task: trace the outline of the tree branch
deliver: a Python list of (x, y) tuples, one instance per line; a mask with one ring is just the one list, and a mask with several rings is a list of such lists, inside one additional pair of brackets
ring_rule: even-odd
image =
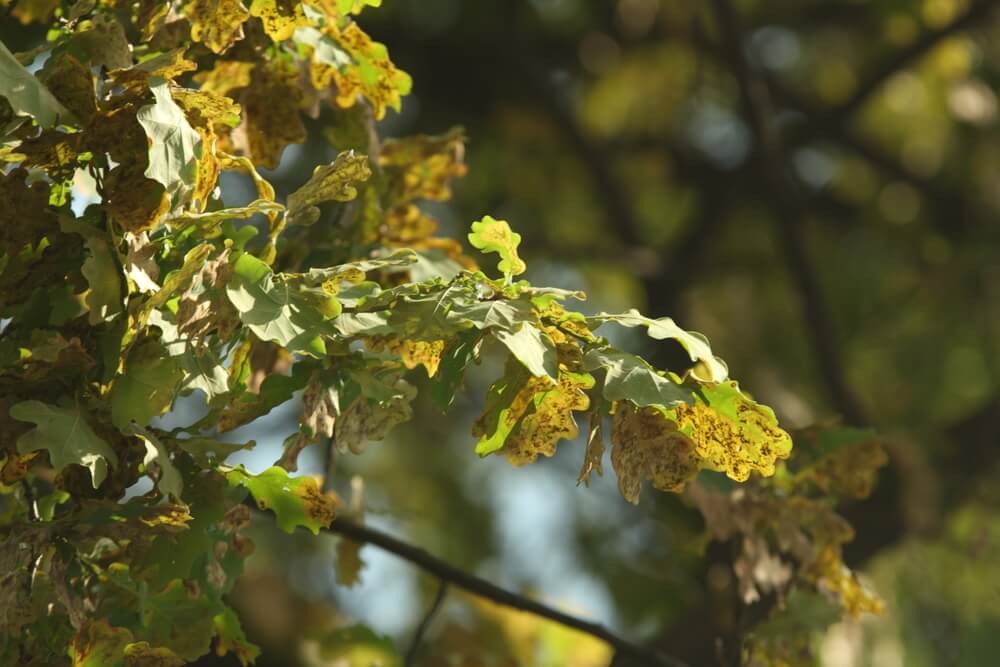
[(738, 18), (728, 0), (712, 0), (720, 24), (724, 46), (734, 75), (737, 79), (744, 111), (757, 143), (756, 155), (778, 223), (778, 232), (788, 267), (793, 276), (811, 343), (831, 400), (847, 422), (857, 425), (868, 423), (864, 409), (849, 387), (843, 372), (843, 366), (837, 342), (833, 317), (829, 312), (819, 279), (810, 261), (801, 228), (806, 212), (795, 183), (785, 175), (785, 157), (780, 135), (775, 131), (769, 120), (772, 116), (766, 87), (751, 69), (743, 50), (743, 35)]
[(851, 97), (825, 114), (824, 122), (843, 123), (867, 102), (869, 98), (881, 88), (883, 84), (909, 65), (923, 57), (948, 37), (971, 27), (979, 21), (987, 19), (988, 14), (999, 5), (996, 0), (977, 0), (970, 3), (969, 7), (950, 23), (935, 30), (925, 32), (915, 41), (906, 47), (894, 52), (874, 68), (872, 72), (857, 88)]
[(405, 667), (413, 667), (416, 663), (416, 659), (418, 655), (421, 644), (428, 628), (434, 617), (440, 609), (447, 594), (448, 588), (448, 582), (441, 580), (435, 597), (431, 605), (421, 621), (415, 632), (412, 642), (405, 658)]
[(338, 517), (331, 524), (328, 530), (354, 540), (376, 546), (407, 561), (444, 582), (458, 587), (468, 592), (491, 600), (496, 603), (536, 615), (603, 640), (623, 656), (633, 658), (643, 665), (667, 667), (688, 667), (684, 662), (666, 655), (652, 648), (647, 648), (631, 642), (616, 634), (601, 625), (584, 620), (504, 589), (437, 558), (420, 548), (397, 539), (383, 532)]

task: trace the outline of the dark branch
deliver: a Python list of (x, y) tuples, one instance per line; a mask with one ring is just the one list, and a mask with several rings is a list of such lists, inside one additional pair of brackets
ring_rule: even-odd
[(760, 162), (761, 174), (767, 186), (768, 194), (778, 222), (778, 232), (788, 267), (793, 276), (811, 343), (831, 400), (847, 422), (859, 425), (867, 422), (864, 410), (846, 382), (834, 326), (820, 283), (809, 258), (801, 227), (807, 216), (803, 202), (794, 182), (785, 175), (785, 156), (780, 135), (775, 131), (769, 119), (773, 117), (766, 87), (761, 79), (752, 71), (743, 51), (743, 35), (737, 15), (727, 0), (713, 0), (729, 62), (738, 83), (744, 111), (757, 143), (755, 155)]
[(448, 584), (445, 580), (441, 580), (435, 597), (431, 605), (421, 621), (415, 632), (413, 639), (405, 658), (405, 667), (411, 667), (416, 664), (416, 660), (424, 637), (434, 617), (440, 609), (447, 594), (448, 588)]
[(910, 45), (893, 53), (873, 69), (872, 73), (859, 85), (851, 97), (825, 114), (828, 121), (843, 122), (854, 115), (883, 84), (899, 72), (920, 59), (947, 38), (973, 26), (978, 22), (986, 19), (991, 11), (997, 7), (997, 0), (979, 0), (971, 3), (967, 9), (950, 23), (937, 29), (926, 32)]
[(645, 648), (629, 641), (598, 624), (589, 622), (499, 587), (435, 557), (424, 550), (379, 531), (338, 517), (331, 524), (328, 530), (354, 540), (376, 546), (407, 561), (444, 582), (458, 587), (468, 592), (491, 600), (496, 603), (536, 615), (596, 637), (608, 643), (619, 654), (637, 660), (639, 664), (668, 667), (688, 667), (684, 662), (665, 655), (652, 648)]

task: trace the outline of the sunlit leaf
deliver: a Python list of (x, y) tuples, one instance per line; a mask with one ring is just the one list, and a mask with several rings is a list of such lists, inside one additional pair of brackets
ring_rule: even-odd
[(506, 221), (498, 220), (486, 215), (484, 218), (472, 224), (472, 231), (468, 236), (470, 242), (473, 246), (486, 253), (495, 252), (501, 257), (497, 267), (508, 279), (512, 276), (521, 274), (526, 270), (526, 266), (516, 252), (521, 240), (521, 235), (513, 232)]
[(42, 127), (50, 127), (62, 122), (71, 122), (75, 120), (70, 113), (37, 78), (21, 65), (4, 44), (0, 42), (0, 97), (6, 98), (15, 114), (31, 116)]
[(251, 15), (240, 0), (188, 0), (181, 10), (191, 23), (191, 38), (204, 44), (216, 53), (222, 53), (243, 37), (243, 24)]
[(283, 468), (274, 466), (257, 475), (251, 474), (241, 467), (232, 470), (227, 475), (230, 485), (243, 485), (249, 490), (260, 508), (274, 512), (277, 524), (284, 531), (290, 533), (298, 526), (304, 527), (316, 534), (322, 529), (327, 528), (335, 515), (336, 506), (332, 496), (322, 493), (315, 479), (308, 477), (291, 478)]
[(320, 211), (315, 205), (327, 201), (350, 201), (357, 196), (356, 185), (368, 179), (371, 174), (366, 156), (356, 154), (351, 150), (338, 155), (334, 162), (329, 165), (317, 167), (307, 183), (288, 196), (287, 204), (289, 224), (309, 225), (319, 220)]
[(197, 176), (199, 158), (203, 149), (201, 137), (189, 124), (182, 109), (173, 101), (166, 82), (161, 81), (150, 87), (156, 103), (139, 109), (136, 115), (137, 120), (144, 129), (149, 139), (149, 157), (145, 176), (162, 184), (175, 206), (182, 203), (191, 195)]
[(724, 362), (713, 354), (706, 338), (697, 332), (689, 332), (677, 326), (672, 319), (666, 317), (657, 319), (653, 319), (642, 316), (637, 310), (632, 309), (626, 313), (618, 315), (602, 313), (588, 319), (598, 323), (613, 322), (628, 327), (645, 326), (650, 337), (659, 340), (672, 339), (678, 342), (688, 353), (695, 365), (691, 372), (700, 381), (717, 383), (725, 381), (728, 376), (728, 370)]

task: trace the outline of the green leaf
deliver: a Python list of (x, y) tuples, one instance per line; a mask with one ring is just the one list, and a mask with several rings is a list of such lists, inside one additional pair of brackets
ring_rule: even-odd
[(76, 121), (73, 116), (32, 73), (22, 66), (4, 44), (0, 41), (0, 97), (6, 98), (15, 114), (32, 116), (40, 127), (51, 127), (61, 123), (68, 123)]
[(202, 390), (210, 402), (229, 391), (228, 375), (216, 353), (209, 346), (200, 346), (192, 343), (188, 337), (180, 335), (176, 326), (167, 315), (158, 310), (152, 310), (147, 323), (158, 328), (162, 331), (161, 341), (164, 345), (166, 354), (173, 358), (183, 375), (177, 389), (181, 394), (193, 390)]
[(218, 655), (233, 654), (243, 666), (254, 663), (261, 653), (260, 648), (248, 641), (246, 637), (237, 615), (232, 609), (227, 607), (225, 611), (213, 618), (217, 639), (216, 651)]
[(449, 311), (448, 316), (453, 321), (471, 325), (481, 330), (497, 328), (513, 333), (520, 327), (535, 319), (534, 309), (528, 301), (522, 300), (506, 300), (496, 299), (485, 301), (474, 301), (470, 303), (456, 302)]
[(297, 526), (302, 526), (317, 535), (321, 529), (327, 528), (335, 515), (335, 504), (332, 497), (321, 492), (315, 479), (308, 477), (291, 478), (285, 469), (274, 466), (257, 475), (250, 473), (243, 467), (233, 469), (226, 475), (231, 486), (242, 485), (248, 489), (261, 509), (274, 512), (278, 527), (291, 534)]
[(592, 372), (605, 368), (606, 374), (603, 389), (603, 396), (607, 401), (629, 400), (640, 407), (653, 406), (665, 409), (678, 404), (693, 402), (692, 393), (668, 377), (660, 373), (638, 356), (608, 347), (592, 349), (586, 353), (583, 363), (585, 369)]
[(166, 356), (162, 346), (155, 342), (150, 342), (133, 351), (128, 360), (125, 373), (115, 379), (110, 395), (112, 423), (120, 430), (124, 431), (133, 421), (140, 426), (147, 426), (151, 419), (166, 412), (173, 403), (177, 387), (183, 376), (174, 360)]
[(558, 360), (555, 346), (546, 334), (530, 324), (524, 323), (514, 334), (502, 329), (493, 330), (493, 335), (508, 348), (513, 355), (535, 376), (546, 376), (555, 381), (558, 376)]
[(608, 322), (613, 322), (626, 327), (646, 327), (649, 336), (657, 340), (672, 339), (678, 342), (688, 353), (695, 366), (691, 372), (698, 381), (720, 383), (728, 378), (728, 370), (724, 362), (713, 354), (708, 341), (702, 334), (695, 332), (688, 332), (676, 325), (672, 319), (667, 317), (654, 319), (643, 316), (634, 308), (623, 314), (613, 314), (601, 313), (587, 320), (601, 324)]
[(367, 6), (378, 7), (382, 5), (382, 0), (336, 0), (338, 9), (341, 14), (358, 14)]
[(91, 325), (98, 324), (123, 311), (121, 276), (118, 265), (109, 243), (103, 239), (92, 237), (85, 241), (90, 252), (81, 269), (90, 287), (85, 300), (89, 310), (88, 320)]
[(336, 41), (319, 30), (310, 26), (304, 26), (296, 29), (293, 35), (293, 40), (298, 44), (305, 45), (313, 49), (313, 57), (317, 62), (337, 68), (348, 67), (354, 64), (351, 56), (338, 45)]
[(136, 114), (136, 119), (145, 131), (150, 143), (148, 161), (145, 176), (162, 184), (171, 198), (172, 205), (176, 206), (188, 200), (195, 187), (202, 148), (201, 136), (190, 126), (182, 109), (172, 100), (166, 80), (154, 78), (150, 89), (154, 97), (154, 104), (141, 107)]
[(504, 375), (491, 386), (487, 395), (483, 413), (474, 426), (474, 435), (479, 435), (479, 439), (474, 451), (480, 456), (486, 456), (501, 449), (516, 426), (523, 412), (525, 406), (515, 406), (515, 401), (531, 379), (531, 375), (523, 365), (510, 360), (507, 364)]
[(299, 292), (298, 288), (287, 281), (275, 276), (267, 264), (247, 254), (242, 254), (234, 265), (234, 276), (226, 290), (229, 299), (240, 313), (240, 319), (261, 339), (278, 343), (289, 350), (319, 357), (325, 354), (326, 348), (322, 337), (334, 333), (333, 329), (314, 304), (310, 304)]
[(357, 196), (356, 184), (367, 180), (371, 175), (367, 156), (357, 154), (353, 150), (340, 153), (332, 164), (317, 167), (307, 183), (289, 196), (287, 202), (287, 219), (289, 224), (309, 225), (319, 220), (320, 212), (316, 205), (326, 201), (337, 201), (344, 202), (352, 200)]
[(194, 277), (202, 268), (214, 249), (211, 243), (201, 243), (190, 250), (186, 253), (181, 267), (167, 275), (160, 290), (151, 296), (145, 307), (147, 312), (152, 309), (162, 307), (184, 287), (188, 285)]
[(464, 377), (465, 369), (473, 358), (476, 346), (479, 340), (479, 334), (473, 330), (460, 335), (447, 347), (442, 355), (437, 374), (431, 384), (431, 397), (437, 406), (443, 411), (447, 410), (454, 400), (455, 395)]
[(524, 273), (526, 266), (518, 255), (517, 250), (522, 237), (517, 233), (513, 232), (506, 221), (498, 220), (486, 215), (484, 218), (472, 224), (472, 231), (468, 236), (470, 243), (478, 249), (486, 253), (494, 252), (501, 256), (497, 266), (509, 283), (512, 276)]
[(253, 449), (257, 445), (253, 439), (245, 443), (228, 443), (209, 438), (197, 438), (174, 439), (173, 444), (188, 453), (198, 465), (204, 468), (212, 467), (216, 464), (224, 462), (228, 456), (238, 451)]
[(142, 428), (133, 426), (127, 431), (143, 440), (146, 449), (146, 453), (143, 459), (143, 465), (147, 467), (154, 463), (159, 469), (159, 478), (156, 485), (165, 498), (171, 498), (180, 501), (183, 487), (183, 480), (180, 473), (171, 460), (168, 451), (156, 436)]
[(63, 408), (32, 400), (16, 403), (10, 409), (10, 416), (17, 420), (35, 423), (36, 428), (21, 436), (17, 443), (18, 451), (22, 454), (43, 449), (48, 450), (51, 464), (58, 472), (70, 464), (82, 465), (90, 470), (94, 488), (98, 487), (107, 476), (107, 464), (117, 465), (119, 459), (111, 447), (92, 430), (79, 406)]

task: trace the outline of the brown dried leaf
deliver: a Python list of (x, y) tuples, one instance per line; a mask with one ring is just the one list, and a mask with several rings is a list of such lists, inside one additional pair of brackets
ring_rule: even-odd
[(638, 503), (642, 480), (648, 479), (654, 487), (663, 491), (680, 492), (699, 470), (700, 462), (695, 452), (694, 443), (677, 429), (677, 425), (665, 417), (662, 412), (652, 407), (636, 408), (630, 401), (618, 401), (616, 406), (611, 437), (612, 445), (611, 462), (618, 478), (619, 490), (624, 498), (634, 504)]

